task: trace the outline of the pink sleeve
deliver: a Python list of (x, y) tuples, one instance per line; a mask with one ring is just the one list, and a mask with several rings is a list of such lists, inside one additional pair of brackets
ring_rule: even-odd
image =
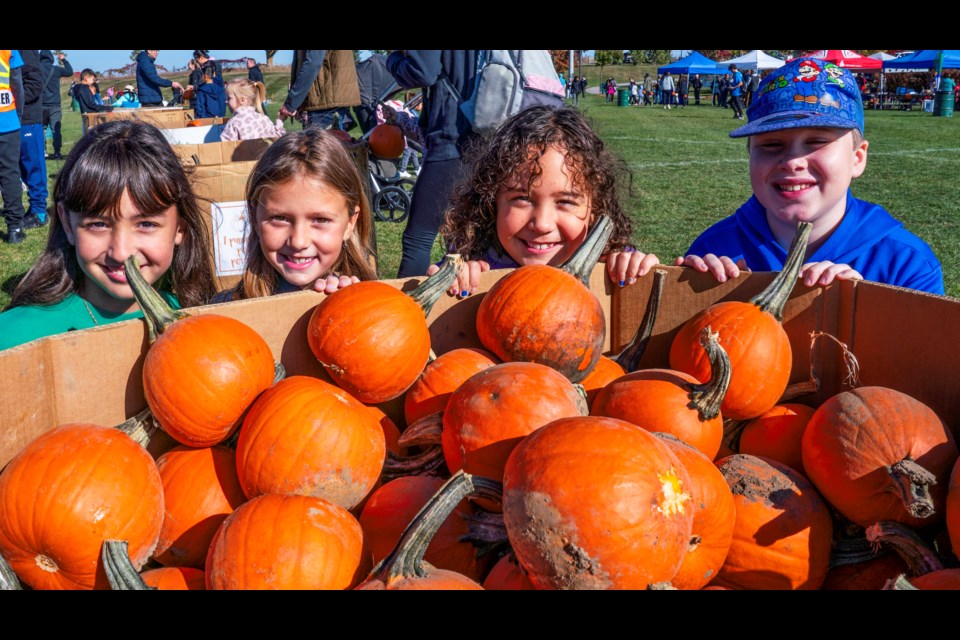
[(231, 141), (240, 140), (238, 122), (237, 124), (236, 118), (231, 118), (224, 127), (221, 133), (221, 141)]

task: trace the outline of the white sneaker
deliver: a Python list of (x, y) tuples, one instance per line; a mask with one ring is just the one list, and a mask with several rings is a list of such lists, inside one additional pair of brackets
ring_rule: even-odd
[(398, 173), (398, 176), (401, 178), (409, 178), (411, 174), (406, 171), (402, 171)]

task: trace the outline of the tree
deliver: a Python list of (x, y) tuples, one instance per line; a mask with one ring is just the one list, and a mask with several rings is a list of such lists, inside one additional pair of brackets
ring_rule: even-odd
[(265, 64), (267, 67), (271, 67), (273, 64), (273, 59), (276, 54), (279, 50), (265, 50), (266, 57)]
[(671, 60), (670, 50), (644, 50), (641, 57), (646, 64), (651, 64), (660, 65), (669, 64)]
[(595, 50), (595, 64), (600, 66), (600, 75), (603, 76), (603, 67), (609, 64), (615, 64), (622, 59), (622, 50)]
[[(555, 69), (560, 76), (567, 77), (571, 75), (570, 68), (570, 50), (549, 50), (553, 63)], [(575, 50), (575, 60), (574, 64), (576, 64), (576, 56), (580, 53)]]
[(136, 61), (137, 57), (142, 50), (132, 50), (130, 56), (131, 61)]
[(638, 64), (640, 61), (644, 59), (644, 50), (630, 50), (630, 54), (633, 60), (634, 65)]

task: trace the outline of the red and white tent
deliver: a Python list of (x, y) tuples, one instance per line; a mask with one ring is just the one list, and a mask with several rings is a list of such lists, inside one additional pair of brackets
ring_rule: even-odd
[(804, 55), (824, 59), (835, 64), (840, 67), (853, 71), (880, 71), (883, 66), (882, 61), (870, 57), (862, 56), (851, 50), (816, 50)]

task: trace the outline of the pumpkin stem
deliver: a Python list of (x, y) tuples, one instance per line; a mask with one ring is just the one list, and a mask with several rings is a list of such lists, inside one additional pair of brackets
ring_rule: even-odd
[(603, 214), (589, 231), (583, 243), (566, 262), (559, 268), (579, 279), (585, 286), (589, 287), (589, 279), (594, 267), (602, 254), (613, 232), (613, 221), (607, 216)]
[(491, 556), (498, 557), (511, 549), (502, 513), (496, 513), (481, 511), (467, 517), (468, 533), (460, 540), (470, 542), (476, 550), (476, 555), (478, 559)]
[(476, 492), (499, 499), (502, 494), (502, 487), (501, 483), (485, 478), (468, 474), (461, 470), (454, 474), (424, 506), (404, 531), (393, 551), (374, 568), (368, 580), (377, 579), (387, 584), (406, 577), (425, 577), (427, 573), (423, 566), (423, 556), (436, 532), (449, 515), (466, 496)]
[(882, 590), (920, 590), (912, 584), (907, 578), (905, 574), (900, 574), (894, 579), (888, 580), (882, 588)]
[(665, 280), (667, 275), (666, 271), (657, 268), (654, 273), (654, 278), (650, 297), (641, 323), (631, 342), (619, 353), (611, 358), (621, 366), (628, 373), (636, 371), (652, 334), (657, 317)]
[(128, 555), (128, 542), (124, 540), (105, 540), (101, 550), (101, 559), (110, 585), (113, 590), (157, 590), (147, 585), (134, 567)]
[(723, 431), (722, 442), (727, 448), (736, 453), (739, 453), (739, 444), (742, 433), (749, 421), (750, 420), (735, 420), (731, 418), (723, 418)]
[(708, 325), (701, 331), (700, 342), (706, 351), (710, 362), (712, 374), (711, 379), (705, 384), (690, 384), (688, 408), (697, 410), (701, 422), (714, 419), (720, 412), (720, 408), (730, 382), (732, 369), (729, 358), (719, 341), (719, 334), (712, 332)]
[(945, 568), (943, 563), (932, 548), (910, 527), (894, 521), (880, 521), (866, 528), (865, 531), (867, 540), (878, 547), (885, 544), (891, 546), (906, 562), (912, 575), (919, 576)]
[(387, 482), (400, 477), (413, 476), (439, 476), (445, 473), (445, 460), (441, 445), (434, 445), (420, 453), (411, 456), (403, 457), (388, 451), (381, 474), (382, 481)]
[(803, 263), (808, 240), (812, 227), (811, 223), (801, 222), (793, 239), (783, 268), (769, 285), (761, 292), (752, 298), (750, 302), (759, 306), (761, 310), (771, 313), (778, 321), (782, 321), (782, 315), (784, 307), (797, 281), (800, 269)]
[(22, 590), (21, 585), (15, 573), (5, 559), (0, 554), (0, 590)]
[(438, 271), (426, 279), (416, 288), (408, 294), (411, 298), (419, 304), (424, 311), (424, 315), (428, 316), (434, 304), (455, 280), (463, 263), (461, 254), (447, 254)]
[(281, 362), (277, 361), (275, 364), (275, 374), (273, 383), (275, 384), (285, 379), (286, 375), (286, 371), (285, 367)]
[(870, 541), (865, 536), (855, 538), (845, 538), (834, 540), (832, 546), (830, 558), (830, 569), (834, 568), (856, 564), (875, 559), (887, 554), (889, 550), (880, 548), (880, 546)]
[(129, 436), (136, 442), (146, 449), (159, 426), (148, 406), (144, 409), (130, 418), (119, 424), (115, 428)]
[(929, 492), (929, 486), (937, 483), (935, 475), (921, 466), (909, 457), (885, 468), (893, 481), (892, 491), (898, 493), (907, 511), (915, 518), (926, 518), (934, 515), (935, 509), (932, 498)]
[(398, 440), (398, 445), (405, 448), (416, 446), (429, 446), (440, 445), (442, 441), (442, 422), (443, 412), (439, 412), (424, 417), (414, 422), (405, 429)]
[(138, 259), (133, 254), (124, 261), (125, 274), (129, 285), (143, 313), (148, 330), (148, 339), (151, 344), (161, 335), (168, 326), (178, 320), (188, 317), (190, 315), (180, 310), (173, 310), (163, 298), (142, 276)]

